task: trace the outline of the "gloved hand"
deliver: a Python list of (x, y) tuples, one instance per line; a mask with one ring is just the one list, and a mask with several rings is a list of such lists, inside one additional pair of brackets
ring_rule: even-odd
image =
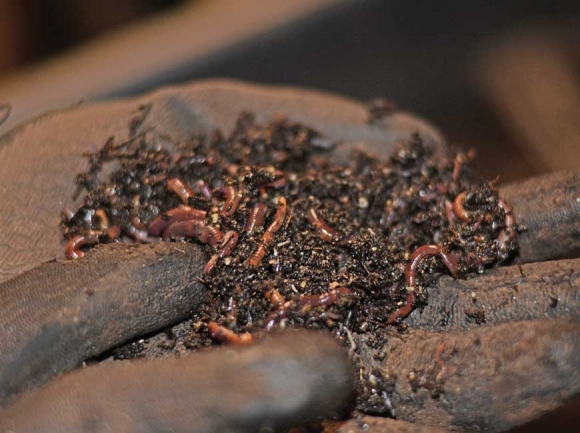
[[(379, 155), (387, 155), (395, 143), (418, 130), (427, 144), (436, 150), (445, 147), (443, 138), (432, 126), (404, 113), (395, 113), (369, 125), (365, 107), (343, 98), (312, 92), (251, 86), (226, 82), (204, 82), (181, 89), (168, 89), (138, 100), (93, 105), (44, 117), (17, 129), (0, 140), (2, 198), (0, 260), (0, 346), (0, 404), (9, 405), (0, 415), (3, 430), (26, 431), (94, 431), (107, 424), (117, 431), (255, 431), (262, 425), (278, 428), (338, 413), (348, 404), (353, 381), (346, 361), (331, 343), (303, 334), (304, 344), (287, 337), (234, 356), (230, 350), (186, 359), (149, 361), (140, 365), (101, 365), (67, 375), (36, 391), (41, 384), (131, 339), (160, 330), (187, 317), (203, 301), (204, 289), (196, 280), (206, 259), (195, 245), (101, 245), (80, 261), (63, 262), (57, 217), (74, 193), (74, 175), (84, 163), (82, 154), (105, 142), (112, 134), (122, 141), (130, 132), (147, 131), (175, 142), (195, 134), (210, 134), (215, 128), (230, 131), (240, 110), (253, 111), (261, 122), (280, 114), (319, 130), (323, 135), (341, 143), (332, 156), (340, 163), (354, 146), (363, 146)], [(499, 431), (527, 421), (569, 400), (580, 391), (580, 379), (577, 369), (580, 350), (579, 304), (575, 289), (578, 264), (577, 260), (502, 268), (463, 282), (442, 278), (425, 311), (415, 311), (407, 320), (412, 329), (405, 336), (389, 338), (387, 346), (376, 350), (389, 354), (387, 360), (370, 351), (364, 362), (377, 365), (393, 379), (391, 401), (396, 417), (421, 424)], [(539, 261), (565, 256), (580, 247), (578, 224), (578, 175), (563, 173), (500, 190), (513, 205), (518, 221), (529, 228), (521, 237), (520, 262)], [(445, 370), (444, 396), (436, 398), (415, 387), (410, 375)], [(485, 310), (485, 325), (474, 328), (464, 312), (475, 302)], [(477, 287), (477, 302), (471, 295)], [(228, 362), (231, 355), (240, 362)]]

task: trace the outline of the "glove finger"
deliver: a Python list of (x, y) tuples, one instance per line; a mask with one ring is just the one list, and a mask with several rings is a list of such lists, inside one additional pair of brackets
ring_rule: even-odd
[(429, 288), (429, 298), (428, 305), (411, 313), (406, 322), (410, 327), (435, 331), (445, 331), (453, 329), (468, 329), (477, 325), (495, 325), (511, 322), (549, 318), (580, 321), (580, 259), (573, 259), (498, 268), (476, 277), (465, 280), (454, 280), (448, 277), (442, 277), (433, 287)]
[(18, 394), (38, 386), (53, 377), (80, 364), (84, 361), (133, 338), (168, 326), (186, 318), (204, 299), (205, 289), (198, 281), (206, 257), (196, 244), (125, 245), (115, 244), (99, 246), (81, 260), (69, 262), (51, 262), (38, 267), (0, 285), (0, 398), (0, 407)]
[[(578, 367), (580, 356), (580, 327), (577, 323), (559, 320), (521, 322), (448, 333), (433, 333), (414, 330), (405, 336), (393, 337), (380, 349), (361, 347), (363, 365), (375, 366), (376, 396), (383, 395), (391, 409), (391, 414), (401, 420), (446, 428), (460, 428), (469, 431), (504, 431), (534, 419), (564, 404), (580, 392), (580, 371)], [(360, 338), (358, 344), (365, 344)], [(384, 359), (380, 364), (376, 359)]]
[(39, 432), (100, 431), (105, 428), (117, 432), (242, 432), (275, 431), (325, 418), (342, 416), (351, 402), (355, 373), (345, 352), (331, 337), (317, 333), (300, 332), (278, 335), (268, 341), (240, 349), (223, 348), (219, 350), (180, 357), (144, 361), (103, 363), (64, 376), (41, 389), (25, 396), (3, 411), (0, 418), (0, 431)]
[(580, 173), (568, 171), (561, 171), (506, 185), (500, 189), (500, 194), (513, 208), (517, 223), (527, 228), (518, 237), (520, 249), (519, 262), (535, 262), (566, 257), (577, 256), (580, 251)]
[(195, 135), (212, 134), (217, 127), (226, 133), (231, 131), (240, 112), (247, 110), (254, 112), (260, 122), (267, 122), (279, 114), (312, 127), (331, 140), (338, 140), (341, 144), (336, 151), (336, 160), (345, 159), (354, 146), (365, 146), (381, 154), (388, 154), (396, 142), (419, 130), (427, 144), (439, 150), (444, 144), (440, 134), (426, 122), (404, 113), (391, 115), (369, 125), (368, 114), (366, 107), (356, 101), (322, 92), (244, 84), (226, 81), (205, 81), (178, 88), (169, 88), (136, 99), (83, 106), (70, 110), (46, 115), (19, 128), (0, 139), (0, 158), (2, 165), (0, 172), (0, 183), (3, 187), (0, 214), (0, 225), (5, 233), (9, 234), (0, 246), (0, 282), (42, 263), (63, 255), (58, 218), (64, 207), (75, 207), (72, 199), (75, 189), (75, 173), (85, 169), (87, 162), (83, 154), (103, 145), (113, 135), (119, 143), (128, 139), (130, 135), (148, 131), (168, 145), (188, 139)]

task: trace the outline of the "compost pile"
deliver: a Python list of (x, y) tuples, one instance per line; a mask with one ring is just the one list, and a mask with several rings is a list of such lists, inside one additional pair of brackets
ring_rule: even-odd
[[(361, 334), (378, 348), (385, 337), (385, 327), (395, 326), (403, 332), (405, 316), (428, 301), (429, 287), (443, 273), (459, 278), (505, 261), (516, 251), (516, 225), (509, 206), (499, 199), (493, 182), (471, 182), (467, 163), (470, 158), (459, 151), (436, 159), (417, 134), (398, 144), (391, 157), (384, 162), (355, 150), (347, 166), (331, 165), (328, 156), (335, 144), (306, 126), (280, 118), (267, 125), (258, 125), (251, 114), (243, 113), (230, 137), (217, 131), (210, 137), (194, 137), (169, 151), (145, 133), (120, 144), (112, 138), (98, 151), (89, 155), (89, 170), (76, 178), (82, 203), (73, 211), (64, 211), (62, 226), (69, 259), (81, 257), (93, 244), (113, 242), (197, 242), (204, 246), (208, 259), (201, 277), (210, 294), (204, 310), (162, 338), (170, 351), (178, 344), (190, 351), (218, 343), (245, 343), (271, 330), (291, 326), (330, 330), (357, 354), (351, 335)], [(144, 340), (116, 351), (119, 358), (138, 356)]]

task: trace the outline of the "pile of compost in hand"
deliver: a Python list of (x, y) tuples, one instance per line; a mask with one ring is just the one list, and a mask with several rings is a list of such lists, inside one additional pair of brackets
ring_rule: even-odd
[[(516, 225), (509, 206), (499, 199), (493, 182), (469, 180), (468, 156), (458, 151), (436, 159), (417, 134), (399, 144), (385, 162), (355, 150), (347, 166), (330, 165), (328, 156), (335, 144), (306, 126), (280, 118), (265, 126), (258, 125), (251, 114), (243, 113), (229, 138), (217, 131), (211, 137), (195, 137), (168, 150), (146, 133), (119, 144), (112, 137), (102, 149), (88, 156), (90, 169), (76, 178), (82, 203), (73, 211), (65, 210), (62, 221), (69, 259), (81, 257), (93, 244), (115, 242), (196, 242), (202, 244), (209, 255), (201, 278), (210, 293), (205, 308), (191, 319), (155, 337), (126, 345), (115, 352), (117, 359), (137, 357), (154, 343), (156, 353), (195, 350), (221, 343), (244, 344), (271, 330), (286, 327), (328, 329), (357, 355), (352, 335), (363, 335), (371, 347), (381, 348), (389, 328), (404, 332), (404, 317), (429, 301), (429, 287), (442, 274), (462, 277), (500, 263), (516, 252)], [(362, 383), (362, 395), (368, 394), (378, 386)], [(358, 408), (370, 408), (363, 400)]]

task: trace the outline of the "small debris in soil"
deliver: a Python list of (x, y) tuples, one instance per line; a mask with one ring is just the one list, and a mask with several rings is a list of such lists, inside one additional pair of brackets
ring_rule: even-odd
[[(81, 257), (93, 244), (113, 242), (197, 242), (203, 244), (209, 256), (202, 279), (211, 294), (204, 310), (179, 327), (179, 332), (165, 333), (162, 342), (167, 351), (193, 351), (216, 344), (245, 344), (268, 331), (291, 326), (330, 330), (356, 357), (358, 348), (351, 334), (365, 335), (368, 347), (381, 348), (390, 332), (384, 332), (386, 327), (405, 328), (404, 319), (410, 312), (428, 302), (430, 285), (443, 273), (461, 277), (501, 263), (515, 252), (517, 227), (509, 205), (498, 198), (493, 182), (471, 182), (467, 165), (469, 158), (461, 152), (436, 160), (417, 133), (399, 144), (385, 163), (363, 153), (354, 152), (348, 166), (333, 166), (327, 161), (334, 144), (306, 126), (280, 118), (265, 126), (257, 124), (251, 114), (242, 113), (233, 132), (228, 138), (218, 130), (211, 137), (195, 137), (177, 145), (177, 151), (170, 152), (144, 134), (118, 144), (113, 137), (99, 151), (88, 155), (89, 170), (77, 176), (78, 194), (85, 193), (78, 208), (63, 212), (62, 224), (69, 259)], [(378, 414), (385, 411), (381, 392), (388, 392), (389, 383), (376, 371), (366, 371), (362, 379), (359, 409)], [(133, 358), (146, 342), (124, 346), (115, 353), (118, 358)], [(473, 321), (486, 321), (474, 310)]]

